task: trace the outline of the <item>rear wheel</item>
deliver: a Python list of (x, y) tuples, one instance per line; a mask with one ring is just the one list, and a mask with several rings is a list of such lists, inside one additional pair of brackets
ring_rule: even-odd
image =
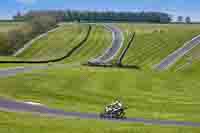
[(105, 118), (105, 117), (104, 113), (100, 113), (100, 118)]

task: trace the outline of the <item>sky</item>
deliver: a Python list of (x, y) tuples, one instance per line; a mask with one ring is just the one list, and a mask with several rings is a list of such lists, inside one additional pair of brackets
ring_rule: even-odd
[(98, 11), (104, 10), (125, 11), (157, 11), (166, 12), (174, 16), (175, 19), (178, 15), (185, 16), (189, 16), (191, 17), (193, 21), (200, 21), (200, 0), (2, 0), (0, 3), (0, 19), (9, 19), (19, 11), (24, 13), (30, 10), (35, 10), (56, 9), (67, 9), (88, 10), (100, 10)]

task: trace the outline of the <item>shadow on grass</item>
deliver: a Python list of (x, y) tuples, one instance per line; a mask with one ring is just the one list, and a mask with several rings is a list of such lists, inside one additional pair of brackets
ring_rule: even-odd
[(85, 63), (87, 64), (82, 64), (82, 65), (91, 67), (95, 67), (108, 68), (117, 68), (126, 69), (130, 69), (141, 70), (141, 68), (139, 66), (135, 65), (129, 65), (115, 64), (99, 64)]

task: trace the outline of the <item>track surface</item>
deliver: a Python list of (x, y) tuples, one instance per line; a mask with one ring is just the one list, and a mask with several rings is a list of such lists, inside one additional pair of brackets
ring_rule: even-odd
[[(96, 119), (100, 120), (99, 115), (97, 114), (82, 113), (74, 112), (66, 112), (62, 110), (54, 109), (46, 107), (48, 106), (43, 106), (33, 105), (22, 102), (18, 102), (10, 100), (0, 98), (0, 110), (4, 111), (13, 112), (25, 112), (36, 113), (40, 115), (48, 116), (63, 117), (77, 117), (83, 119)], [(151, 120), (140, 118), (128, 118), (123, 120), (109, 119), (103, 119), (106, 120), (116, 122), (131, 122), (135, 123), (154, 124), (170, 126), (183, 126), (200, 127), (200, 123), (186, 122), (175, 121), (165, 120)], [(111, 48), (105, 52), (106, 53), (97, 60), (104, 62), (103, 63), (110, 61), (116, 54), (119, 48), (121, 47), (122, 43), (122, 38), (117, 28), (112, 27), (112, 29), (116, 37), (117, 38), (113, 40), (113, 45), (118, 45), (115, 47)], [(29, 72), (33, 70), (44, 69), (48, 69), (48, 68), (47, 64), (46, 66), (38, 66), (24, 67), (12, 68), (5, 70), (0, 70), (0, 76), (1, 78), (10, 76), (14, 76), (19, 73)], [(195, 40), (194, 43), (196, 42)]]
[(112, 42), (112, 46), (105, 51), (105, 53), (99, 57), (95, 59), (90, 60), (89, 63), (94, 64), (106, 64), (110, 62), (115, 57), (122, 46), (123, 44), (123, 34), (120, 30), (120, 29), (112, 25), (107, 25), (109, 24), (103, 26), (107, 27), (106, 28), (112, 32), (113, 41)]
[(159, 71), (166, 70), (171, 66), (174, 64), (181, 58), (191, 50), (195, 47), (200, 44), (200, 35), (194, 38), (190, 41), (187, 42), (183, 45), (184, 46), (178, 49), (174, 52), (161, 61), (160, 63), (154, 66), (154, 69)]
[(0, 110), (4, 111), (15, 112), (28, 112), (35, 113), (41, 115), (47, 116), (64, 117), (72, 117), (84, 119), (94, 119), (111, 121), (116, 122), (128, 122), (150, 124), (155, 124), (167, 126), (187, 126), (196, 127), (200, 127), (200, 123), (184, 122), (173, 121), (163, 120), (149, 120), (141, 118), (129, 118), (121, 120), (113, 119), (101, 119), (98, 114), (81, 113), (75, 112), (66, 112), (62, 110), (48, 108), (48, 107), (41, 105), (33, 105), (25, 103), (13, 101), (2, 99), (0, 99)]
[(29, 66), (25, 67), (18, 67), (5, 69), (1, 69), (0, 72), (0, 78), (6, 78), (4, 77), (14, 76), (18, 74), (19, 73), (23, 73), (30, 72), (34, 70), (38, 70), (47, 69), (48, 68), (47, 64), (45, 67), (45, 65), (41, 66), (43, 65), (39, 66), (31, 66), (27, 67)]

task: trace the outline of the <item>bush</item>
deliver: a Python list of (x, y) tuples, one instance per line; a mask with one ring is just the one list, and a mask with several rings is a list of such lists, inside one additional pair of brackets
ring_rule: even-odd
[(36, 18), (36, 17), (32, 19), (26, 24), (21, 27), (17, 29), (12, 30), (8, 32), (8, 43), (10, 46), (10, 51), (13, 53), (19, 49), (19, 48), (23, 47), (25, 43), (26, 43), (32, 39), (40, 34), (44, 33), (53, 28), (56, 27), (56, 21), (53, 17), (47, 16), (41, 16)]
[(51, 29), (56, 26), (57, 22), (56, 24), (56, 19), (52, 17), (48, 16), (41, 16), (37, 17), (34, 17), (34, 18), (30, 20), (29, 24), (30, 24), (33, 30), (33, 33), (36, 34), (40, 34), (45, 32)]
[(7, 35), (3, 33), (0, 33), (0, 53), (1, 57), (3, 55), (7, 55), (10, 53), (9, 49), (10, 51), (10, 47), (8, 41)]
[(9, 32), (8, 33), (8, 39), (9, 43), (12, 48), (12, 51), (14, 51), (21, 47), (21, 45), (25, 43), (26, 42), (25, 39), (26, 41), (25, 36), (26, 36), (23, 31), (22, 29), (16, 29), (14, 30), (13, 30)]

